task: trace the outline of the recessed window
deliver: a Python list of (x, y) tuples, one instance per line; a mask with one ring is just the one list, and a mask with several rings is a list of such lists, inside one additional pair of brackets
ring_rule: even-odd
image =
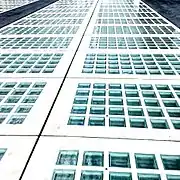
[(141, 106), (141, 101), (138, 99), (127, 99), (127, 105), (130, 106)]
[(109, 120), (109, 126), (116, 127), (126, 127), (126, 125), (125, 118), (117, 117), (110, 117)]
[(159, 92), (159, 93), (162, 99), (163, 98), (174, 98), (173, 94), (170, 92)]
[(143, 90), (153, 90), (153, 86), (149, 84), (140, 84), (140, 88)]
[(63, 150), (59, 152), (58, 158), (56, 164), (57, 165), (77, 165), (78, 155), (79, 154), (78, 151), (64, 150)]
[(95, 106), (94, 106), (90, 108), (90, 114), (105, 114), (105, 107)]
[(129, 153), (124, 153), (114, 152), (110, 152), (109, 155), (109, 166), (111, 167), (115, 167), (130, 168), (131, 166), (130, 164)]
[(103, 180), (103, 172), (101, 171), (82, 171), (80, 180)]
[(160, 129), (169, 129), (169, 126), (166, 120), (164, 119), (151, 119), (151, 123), (153, 128)]
[(93, 117), (95, 116), (91, 117), (90, 116), (88, 125), (93, 126), (105, 126), (105, 118), (103, 117)]
[(2, 159), (6, 151), (6, 149), (0, 149), (0, 161)]
[(84, 125), (85, 117), (83, 116), (70, 116), (68, 123), (68, 125)]
[(167, 107), (179, 107), (179, 105), (177, 101), (175, 100), (163, 100), (164, 105)]
[(74, 100), (74, 102), (72, 103), (77, 104), (87, 104), (88, 100), (88, 98), (84, 97), (75, 97)]
[(136, 168), (145, 169), (158, 169), (156, 160), (155, 155), (151, 154), (135, 154)]
[(154, 117), (163, 117), (164, 115), (161, 109), (147, 109), (149, 116)]
[(110, 107), (109, 110), (109, 114), (112, 115), (124, 115), (124, 108), (118, 107)]
[(180, 129), (180, 121), (178, 120), (171, 120), (173, 125), (175, 129)]
[(126, 97), (139, 97), (139, 95), (137, 91), (126, 91)]
[(55, 170), (55, 172), (53, 174), (52, 180), (74, 180), (75, 178), (75, 171), (73, 170), (67, 170), (64, 169), (60, 170)]
[(123, 172), (110, 172), (109, 176), (109, 180), (132, 180), (132, 177), (131, 173)]
[(138, 180), (161, 180), (161, 178), (159, 174), (142, 174), (138, 173)]
[(144, 114), (143, 109), (139, 108), (128, 108), (128, 115), (131, 116), (144, 116)]
[(145, 100), (145, 105), (148, 106), (156, 107), (160, 106), (159, 101), (154, 99), (145, 99), (144, 102)]
[(139, 128), (147, 128), (146, 119), (142, 118), (130, 118), (130, 127)]
[(166, 178), (167, 176), (167, 180), (180, 180), (180, 175), (167, 175)]
[(106, 101), (105, 98), (92, 98), (91, 103), (91, 104), (98, 105), (105, 105)]
[(165, 170), (180, 170), (180, 155), (161, 155), (161, 157), (163, 164)]
[(86, 114), (87, 107), (85, 106), (73, 106), (71, 112), (73, 114)]
[(103, 152), (87, 151), (85, 153), (84, 151), (83, 162), (83, 166), (104, 166), (104, 154)]
[(180, 117), (180, 110), (178, 109), (168, 109), (167, 111), (170, 117)]

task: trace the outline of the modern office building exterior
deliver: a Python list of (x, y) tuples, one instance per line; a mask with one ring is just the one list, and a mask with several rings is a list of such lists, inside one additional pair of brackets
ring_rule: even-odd
[(180, 62), (180, 32), (178, 28), (143, 2), (135, 2), (131, 0), (61, 0), (31, 14), (0, 29), (0, 141), (0, 179), (7, 180), (180, 180)]

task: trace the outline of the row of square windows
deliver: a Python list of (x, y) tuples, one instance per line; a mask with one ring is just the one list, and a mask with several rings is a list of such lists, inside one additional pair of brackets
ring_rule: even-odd
[[(129, 153), (123, 152), (109, 152), (109, 167), (127, 168), (131, 168), (131, 163)], [(156, 160), (156, 156), (153, 154), (147, 154), (135, 153), (134, 155), (136, 166), (136, 168), (141, 169), (158, 169), (158, 164)], [(104, 152), (98, 151), (85, 151), (83, 156), (82, 165), (85, 166), (104, 166)], [(58, 158), (56, 164), (57, 165), (77, 165), (78, 161), (79, 151), (64, 150), (59, 152)], [(180, 155), (160, 155), (162, 160), (163, 165), (165, 170), (180, 170)]]
[[(75, 180), (75, 176), (76, 174), (75, 170), (59, 169), (60, 170), (55, 170), (53, 174), (52, 180)], [(104, 175), (102, 171), (88, 171), (83, 170), (81, 173), (81, 175), (80, 180), (102, 180), (104, 179)], [(128, 172), (109, 172), (109, 180), (132, 180), (132, 174)], [(138, 173), (137, 176), (138, 180), (161, 180), (161, 176), (158, 174), (152, 174), (144, 173), (146, 174), (140, 173)], [(173, 175), (167, 174), (166, 176), (167, 180), (180, 180), (180, 176), (178, 175)], [(107, 180), (107, 177), (106, 178)]]
[(147, 25), (152, 24), (169, 24), (166, 21), (160, 18), (155, 18), (157, 19), (151, 18), (145, 18), (147, 19), (143, 18), (145, 19), (141, 18), (132, 18), (134, 19), (126, 18), (122, 18), (118, 19), (114, 18), (113, 19), (109, 18), (110, 19), (101, 18), (96, 20), (96, 24), (137, 24), (135, 25), (140, 24), (149, 24)]
[(90, 116), (89, 118), (84, 116), (70, 116), (68, 121), (67, 125), (73, 125), (84, 126), (86, 121), (88, 126), (108, 126), (109, 123), (109, 127), (128, 127), (128, 123), (127, 123), (129, 120), (129, 127), (134, 128), (150, 128), (150, 127), (154, 129), (170, 129), (171, 126), (170, 121), (172, 124), (174, 129), (180, 129), (180, 121), (178, 120), (170, 120), (169, 124), (166, 119), (160, 119), (162, 118), (156, 119), (150, 119), (150, 125), (147, 124), (147, 120), (144, 118), (130, 118), (126, 119), (122, 116), (117, 117), (119, 116), (114, 117), (110, 116), (111, 117), (95, 116)]
[(78, 18), (76, 19), (72, 19), (64, 18), (62, 19), (53, 19), (55, 20), (51, 19), (50, 20), (48, 19), (43, 19), (45, 20), (39, 19), (38, 20), (32, 19), (23, 19), (18, 21), (12, 24), (15, 25), (42, 25), (40, 26), (45, 25), (52, 25), (67, 24), (71, 25), (78, 24), (82, 24), (83, 20), (83, 19)]

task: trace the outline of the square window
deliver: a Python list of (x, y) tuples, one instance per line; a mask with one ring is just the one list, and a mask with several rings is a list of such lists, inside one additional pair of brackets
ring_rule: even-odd
[(167, 180), (180, 180), (180, 175), (167, 175), (166, 178), (167, 176)]
[(91, 84), (89, 83), (79, 83), (78, 86), (78, 88), (90, 88)]
[(144, 102), (145, 100), (145, 105), (148, 106), (156, 107), (160, 106), (160, 105), (158, 100), (150, 100), (152, 99), (148, 100), (145, 99)]
[(159, 92), (159, 93), (162, 99), (163, 98), (174, 98), (173, 94), (170, 92)]
[(114, 152), (110, 152), (109, 155), (109, 167), (117, 167), (126, 168), (130, 168), (131, 166), (130, 164), (129, 153), (124, 153)]
[(105, 126), (105, 118), (103, 117), (91, 117), (90, 116), (88, 125), (93, 126)]
[(77, 165), (78, 155), (79, 154), (78, 151), (67, 150), (63, 150), (59, 152), (58, 158), (56, 164), (57, 165)]
[(12, 110), (14, 106), (10, 106), (4, 105), (2, 106), (0, 106), (0, 113), (10, 113)]
[(100, 105), (105, 105), (106, 101), (106, 99), (104, 98), (92, 98), (91, 100), (91, 104)]
[(156, 98), (156, 96), (155, 92), (149, 91), (142, 91), (142, 93), (143, 97), (150, 98)]
[(18, 106), (17, 110), (16, 108), (16, 113), (29, 113), (32, 107), (33, 106)]
[(109, 90), (109, 96), (114, 97), (122, 97), (122, 91), (114, 90)]
[(71, 112), (73, 114), (86, 114), (87, 107), (85, 106), (73, 106)]
[(84, 125), (85, 117), (83, 116), (70, 116), (69, 118), (68, 125)]
[(96, 89), (105, 89), (106, 88), (106, 84), (104, 83), (95, 83), (94, 85), (93, 83), (93, 88)]
[(24, 121), (26, 117), (27, 116), (11, 116), (11, 117), (7, 123), (8, 124), (22, 124)]
[(90, 91), (88, 90), (77, 90), (76, 93), (77, 96), (89, 96)]
[(160, 129), (169, 129), (169, 126), (166, 120), (164, 119), (151, 119), (151, 123), (153, 128)]
[(130, 106), (141, 106), (141, 101), (138, 99), (127, 99), (127, 105)]
[(180, 129), (180, 120), (171, 120), (173, 125), (175, 129)]
[(163, 164), (165, 170), (180, 170), (180, 155), (161, 155), (161, 157)]
[(104, 166), (104, 154), (103, 152), (87, 151), (85, 153), (84, 151), (83, 162), (83, 166)]
[(82, 171), (80, 180), (103, 180), (103, 172), (99, 171)]
[(131, 116), (144, 116), (144, 114), (143, 109), (139, 108), (128, 108), (128, 115)]
[(180, 117), (180, 109), (168, 109), (167, 111), (170, 117)]
[(130, 118), (130, 127), (139, 128), (147, 128), (146, 119), (142, 118)]
[(132, 180), (132, 176), (131, 173), (125, 172), (110, 172), (109, 176), (109, 180)]
[(127, 89), (137, 89), (137, 88), (136, 84), (124, 84), (124, 88)]
[(139, 95), (137, 91), (126, 91), (126, 97), (139, 97)]
[(109, 105), (117, 105), (115, 106), (119, 105), (123, 105), (123, 100), (119, 98), (109, 98)]
[(105, 96), (106, 95), (106, 91), (104, 90), (93, 90), (92, 95), (95, 96)]
[(168, 85), (158, 84), (157, 83), (156, 88), (159, 90), (169, 90), (169, 86)]
[(110, 117), (109, 120), (109, 126), (116, 127), (126, 127), (126, 125), (125, 118), (117, 117)]
[(109, 115), (124, 115), (124, 108), (120, 107), (110, 107), (109, 110)]
[(28, 96), (24, 98), (22, 102), (23, 103), (35, 103), (38, 98), (37, 96), (32, 97), (34, 96), (29, 96), (28, 98)]
[(164, 115), (161, 109), (147, 109), (148, 113), (149, 116), (154, 117), (164, 117)]
[(61, 169), (63, 170), (57, 170), (53, 173), (53, 177), (52, 180), (74, 180), (75, 176), (75, 171), (73, 170), (67, 170)]
[(22, 98), (19, 96), (10, 96), (10, 98), (9, 96), (5, 102), (6, 103), (16, 103)]
[(164, 105), (167, 107), (179, 107), (179, 105), (177, 101), (175, 100), (163, 100)]
[(88, 102), (88, 98), (84, 97), (75, 97), (74, 100), (74, 102), (72, 103), (77, 104), (87, 104)]
[(161, 180), (161, 178), (159, 174), (142, 174), (138, 173), (138, 180)]
[(140, 84), (140, 88), (143, 90), (153, 90), (153, 86), (149, 84)]
[(158, 169), (156, 160), (155, 155), (151, 154), (135, 154), (136, 168), (145, 169)]

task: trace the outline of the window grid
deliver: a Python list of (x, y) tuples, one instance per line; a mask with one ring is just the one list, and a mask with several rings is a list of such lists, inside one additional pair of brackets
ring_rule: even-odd
[(59, 63), (63, 55), (64, 54), (16, 54), (12, 53), (14, 54), (0, 54), (0, 72), (3, 73), (52, 73), (55, 69), (56, 67)]
[(129, 74), (150, 75), (179, 75), (180, 73), (180, 55), (178, 54), (126, 54), (86, 54), (86, 55), (82, 69), (82, 73), (86, 73), (93, 74), (91, 73), (100, 74)]
[(33, 83), (29, 82), (19, 82), (21, 83), (13, 82), (1, 82), (0, 85), (0, 123), (3, 124), (22, 124), (27, 116), (29, 112), (30, 112), (41, 93), (46, 85), (46, 83), (44, 82), (37, 82)]
[(117, 24), (115, 25), (120, 24), (133, 24), (137, 25), (142, 24), (155, 25), (159, 25), (163, 24), (167, 25), (168, 24), (164, 19), (160, 18), (117, 18), (119, 19), (115, 18), (99, 18), (96, 20), (96, 24)]
[(150, 25), (142, 26), (105, 26), (101, 25), (103, 26), (95, 26), (93, 32), (93, 34), (172, 34), (177, 30), (171, 26), (148, 26)]
[(67, 24), (73, 25), (76, 24), (82, 24), (83, 20), (84, 19), (78, 18), (68, 18), (54, 19), (56, 20), (49, 19), (47, 18), (46, 20), (36, 19), (26, 19), (24, 18), (12, 24), (15, 25), (49, 25), (53, 26), (51, 25)]
[(154, 84), (155, 85), (147, 84), (123, 84), (113, 83), (109, 84), (103, 83), (79, 83), (77, 89), (70, 115), (67, 121), (67, 125), (92, 126), (98, 126), (121, 127), (133, 128), (164, 129), (180, 129), (180, 120), (179, 122), (180, 114), (180, 99), (180, 85)]
[(45, 27), (41, 27), (37, 26), (39, 27), (7, 27), (1, 30), (0, 33), (0, 34), (4, 35), (17, 34), (76, 34), (79, 28), (78, 26), (61, 26)]
[(55, 49), (68, 48), (73, 38), (74, 37), (32, 37), (34, 38), (27, 37), (23, 38), (19, 37), (20, 38), (0, 38), (0, 45), (1, 49)]
[(92, 37), (90, 43), (89, 48), (94, 49), (135, 49), (179, 49), (180, 41), (178, 37)]
[[(132, 173), (136, 176), (138, 180), (159, 180), (163, 179), (172, 180), (171, 178), (176, 177), (176, 180), (180, 178), (179, 165), (178, 163), (180, 159), (180, 155), (172, 155), (154, 154), (131, 152), (132, 153), (126, 152), (122, 152), (100, 151), (88, 151), (76, 150), (60, 150), (56, 163), (55, 169), (51, 180), (71, 180), (78, 179), (85, 180), (89, 179), (94, 180), (103, 180), (104, 174), (109, 175), (105, 177), (110, 180), (119, 179), (132, 180)], [(81, 172), (80, 174), (76, 173), (77, 170)], [(173, 170), (173, 174), (168, 170)], [(81, 176), (79, 178), (75, 176)]]

